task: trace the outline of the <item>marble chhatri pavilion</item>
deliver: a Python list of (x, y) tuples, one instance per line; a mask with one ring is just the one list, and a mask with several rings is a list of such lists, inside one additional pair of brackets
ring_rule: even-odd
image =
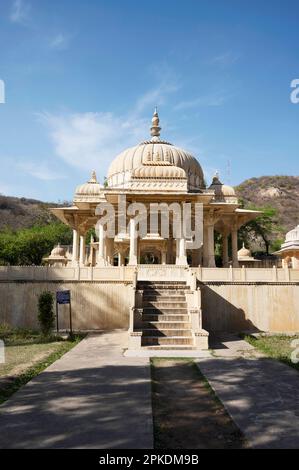
[[(257, 212), (240, 208), (234, 189), (230, 186), (221, 183), (217, 174), (209, 188), (205, 186), (203, 170), (197, 159), (188, 152), (160, 138), (159, 116), (156, 109), (152, 119), (151, 138), (123, 151), (112, 162), (109, 169), (105, 186), (98, 182), (94, 170), (89, 181), (76, 189), (72, 207), (55, 208), (51, 211), (62, 221), (73, 228), (73, 242), (72, 257), (68, 262), (73, 266), (85, 266), (134, 265), (152, 263), (215, 267), (214, 242), (214, 231), (221, 233), (223, 242), (223, 265), (227, 267), (231, 261), (233, 267), (238, 267), (238, 255), (237, 234), (240, 227), (256, 216)], [(127, 215), (128, 228), (127, 233), (116, 232), (115, 238), (106, 238), (100, 226), (99, 241), (92, 240), (87, 255), (85, 238), (88, 230), (96, 225), (98, 218), (94, 212), (98, 204), (104, 201), (114, 204), (117, 215), (118, 200), (120, 195), (125, 195), (127, 204), (134, 202), (141, 202), (145, 204), (165, 202), (169, 204), (173, 202), (184, 203), (202, 203), (204, 216), (203, 235), (203, 247), (190, 250), (190, 240), (182, 238), (176, 240), (171, 236), (167, 239), (162, 237), (160, 231), (151, 234), (149, 229), (147, 235), (141, 238), (135, 238), (135, 219)], [(228, 258), (228, 239), (231, 235), (232, 259)], [(170, 218), (170, 226), (174, 222)]]
[(285, 240), (281, 247), (281, 249), (274, 254), (279, 255), (282, 259), (282, 265), (285, 267), (290, 266), (294, 269), (299, 269), (299, 225), (298, 225), (286, 234)]

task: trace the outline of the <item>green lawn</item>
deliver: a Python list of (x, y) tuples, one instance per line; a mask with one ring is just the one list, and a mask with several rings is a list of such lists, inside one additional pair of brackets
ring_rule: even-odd
[[(295, 336), (277, 335), (272, 336), (261, 336), (257, 338), (250, 336), (245, 336), (245, 339), (256, 348), (265, 354), (269, 357), (273, 358), (285, 363), (298, 370), (299, 370), (299, 363), (294, 363), (291, 359), (291, 355), (295, 348), (291, 346), (292, 340), (299, 340), (299, 335)], [(299, 349), (299, 341), (297, 347)], [(299, 352), (297, 356), (299, 359)]]
[(0, 325), (0, 339), (4, 340), (5, 348), (5, 363), (0, 365), (0, 404), (4, 401), (13, 393), (52, 363), (59, 358), (77, 344), (82, 339), (83, 335), (77, 335), (71, 340), (69, 339), (65, 340), (60, 337), (54, 336), (48, 338), (44, 338), (36, 331), (21, 329), (13, 329), (4, 325)]

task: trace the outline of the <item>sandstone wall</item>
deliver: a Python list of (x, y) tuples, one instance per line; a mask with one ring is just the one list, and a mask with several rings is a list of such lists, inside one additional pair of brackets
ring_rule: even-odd
[(208, 283), (201, 285), (202, 297), (203, 327), (209, 331), (228, 331), (259, 330), (273, 332), (299, 332), (299, 285), (287, 283), (279, 284), (270, 283), (248, 284), (237, 284)]
[[(132, 285), (121, 282), (29, 282), (15, 281), (13, 282), (0, 282), (0, 322), (6, 322), (14, 326), (28, 327), (33, 328), (38, 325), (37, 318), (38, 313), (37, 308), (38, 295), (45, 290), (49, 290), (54, 293), (58, 290), (71, 290), (73, 329), (101, 329), (128, 328), (129, 324), (129, 313), (132, 300)], [(68, 305), (61, 305), (59, 308), (60, 328), (68, 328), (69, 322), (68, 309)]]

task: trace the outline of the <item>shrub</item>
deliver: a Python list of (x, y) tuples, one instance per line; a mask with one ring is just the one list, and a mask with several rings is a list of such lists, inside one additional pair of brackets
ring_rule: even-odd
[(53, 307), (54, 298), (52, 293), (48, 291), (44, 291), (39, 295), (38, 304), (38, 311), (39, 309), (38, 319), (43, 336), (49, 336), (54, 325), (55, 317)]

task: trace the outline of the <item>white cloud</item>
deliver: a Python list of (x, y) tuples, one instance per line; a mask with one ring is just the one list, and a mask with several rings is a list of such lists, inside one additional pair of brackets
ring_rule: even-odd
[(131, 112), (132, 115), (137, 115), (141, 114), (145, 109), (147, 112), (152, 108), (164, 104), (167, 100), (168, 95), (175, 93), (179, 88), (179, 84), (174, 74), (172, 76), (168, 71), (164, 77), (159, 80), (159, 84), (155, 87), (149, 90), (139, 97), (136, 102)]
[(73, 113), (57, 115), (46, 113), (40, 116), (49, 131), (51, 139), (54, 145), (55, 153), (62, 159), (70, 165), (78, 168), (91, 170), (93, 168), (102, 170), (106, 163), (112, 160), (120, 151), (129, 146), (135, 144), (144, 137), (145, 127), (145, 123), (143, 119), (134, 119), (130, 120), (126, 117), (121, 118), (116, 116), (111, 113), (96, 113), (89, 112), (85, 113)]
[(33, 177), (43, 181), (50, 181), (54, 180), (65, 179), (66, 175), (56, 170), (56, 171), (50, 168), (48, 162), (31, 163), (33, 162), (23, 162), (18, 164), (17, 163), (17, 168)]
[(69, 45), (70, 37), (65, 34), (61, 33), (58, 33), (50, 42), (50, 48), (61, 50), (62, 50), (66, 49)]
[(213, 57), (209, 62), (211, 64), (213, 64), (221, 66), (227, 66), (231, 65), (237, 61), (240, 57), (240, 56), (236, 54), (231, 51), (227, 51), (223, 53)]
[[(58, 114), (48, 113), (39, 114), (39, 117), (49, 133), (54, 146), (55, 153), (69, 165), (86, 170), (94, 168), (104, 174), (106, 167), (116, 155), (124, 149), (133, 145), (149, 137), (149, 132), (151, 113), (156, 104), (160, 104), (166, 100), (168, 94), (177, 91), (176, 83), (164, 81), (155, 88), (147, 92), (138, 99), (133, 107), (124, 116), (118, 116), (110, 112), (63, 113)], [(142, 114), (145, 109), (148, 117), (144, 119)]]
[(31, 5), (25, 1), (23, 0), (15, 0), (12, 5), (10, 16), (10, 19), (13, 23), (26, 24), (29, 18), (29, 14), (31, 9)]
[(177, 110), (189, 109), (193, 108), (209, 106), (221, 106), (231, 97), (228, 95), (216, 93), (206, 96), (199, 97), (189, 100), (185, 100), (180, 102), (174, 106), (174, 109)]

